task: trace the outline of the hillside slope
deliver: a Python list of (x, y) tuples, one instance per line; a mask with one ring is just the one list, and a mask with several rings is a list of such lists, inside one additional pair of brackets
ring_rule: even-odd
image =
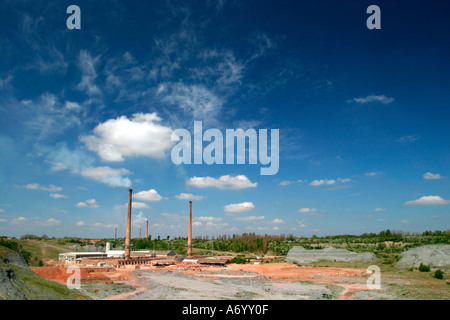
[(65, 286), (45, 279), (34, 273), (29, 267), (21, 252), (20, 247), (12, 242), (5, 243), (3, 240), (0, 244), (0, 300), (65, 300), (86, 299), (78, 290), (70, 290)]

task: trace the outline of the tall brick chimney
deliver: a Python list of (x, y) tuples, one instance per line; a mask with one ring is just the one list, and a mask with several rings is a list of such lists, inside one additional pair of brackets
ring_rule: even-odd
[(131, 221), (132, 201), (132, 190), (130, 187), (129, 192), (128, 206), (127, 223), (126, 230), (125, 247), (125, 251), (124, 256), (125, 254), (125, 259), (129, 259), (130, 257), (131, 237)]
[(188, 232), (188, 236), (187, 251), (187, 255), (190, 256), (192, 255), (192, 201), (189, 201), (189, 213)]

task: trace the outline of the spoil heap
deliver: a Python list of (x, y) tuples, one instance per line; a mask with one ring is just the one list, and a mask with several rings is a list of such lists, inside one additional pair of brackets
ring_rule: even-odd
[(357, 253), (353, 252), (343, 249), (337, 249), (333, 247), (327, 247), (323, 249), (307, 250), (300, 246), (295, 246), (290, 249), (286, 257), (286, 261), (297, 264), (306, 264), (323, 260), (333, 261), (356, 262), (354, 261), (368, 262), (373, 260), (376, 258), (375, 254), (367, 252), (361, 253)]
[(426, 245), (407, 250), (399, 255), (400, 259), (396, 266), (400, 268), (419, 267), (421, 263), (435, 267), (450, 266), (450, 245)]

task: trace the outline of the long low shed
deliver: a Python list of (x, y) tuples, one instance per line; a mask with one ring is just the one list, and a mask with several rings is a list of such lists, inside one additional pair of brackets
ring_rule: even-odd
[(68, 261), (76, 261), (77, 259), (86, 258), (106, 258), (107, 254), (106, 253), (98, 252), (66, 252), (68, 253), (63, 253), (59, 254), (59, 261), (65, 260)]

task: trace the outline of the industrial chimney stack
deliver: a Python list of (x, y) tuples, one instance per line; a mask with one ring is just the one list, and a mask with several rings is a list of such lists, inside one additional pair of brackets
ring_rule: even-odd
[(192, 255), (192, 201), (189, 201), (189, 213), (188, 232), (188, 236), (187, 251), (187, 255), (190, 256)]
[(124, 256), (125, 254), (125, 259), (129, 259), (130, 257), (131, 237), (131, 220), (132, 200), (132, 190), (130, 187), (129, 192), (128, 206), (127, 223), (126, 230), (125, 247), (125, 251)]
[(148, 239), (148, 219), (146, 222), (146, 239)]

